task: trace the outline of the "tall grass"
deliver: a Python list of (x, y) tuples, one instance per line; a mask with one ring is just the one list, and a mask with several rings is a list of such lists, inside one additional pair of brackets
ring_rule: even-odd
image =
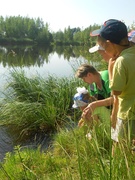
[[(76, 179), (83, 180), (110, 180), (110, 179), (114, 180), (118, 179), (125, 180), (134, 180), (135, 176), (135, 157), (123, 144), (119, 144), (116, 150), (114, 157), (110, 157), (110, 153), (111, 149), (108, 148), (110, 143), (109, 135), (106, 134), (105, 126), (96, 127), (93, 131), (93, 138), (90, 140), (85, 137), (86, 133), (90, 131), (86, 128), (74, 128), (69, 130), (67, 129), (61, 129), (58, 133), (54, 135), (54, 139), (52, 145), (48, 151), (44, 152), (40, 150), (40, 146), (37, 150), (28, 149), (26, 148), (22, 149), (19, 147), (15, 147), (14, 154), (8, 153), (7, 154), (4, 161), (1, 165), (0, 177), (4, 179), (10, 179), (14, 180), (19, 179), (44, 180), (78, 180)], [(112, 162), (110, 166), (110, 161)]]
[(59, 78), (50, 76), (45, 79), (40, 76), (35, 77), (31, 78), (28, 78), (23, 71), (22, 72), (15, 70), (11, 72), (11, 78), (9, 82), (8, 81), (8, 86), (6, 91), (5, 98), (1, 103), (0, 114), (0, 122), (7, 125), (13, 125), (15, 129), (16, 127), (24, 132), (41, 130), (46, 132), (57, 129), (57, 125), (61, 124), (69, 118), (74, 113), (72, 108), (73, 100), (73, 96), (76, 90), (76, 87), (82, 83), (73, 77), (69, 79), (67, 78)]

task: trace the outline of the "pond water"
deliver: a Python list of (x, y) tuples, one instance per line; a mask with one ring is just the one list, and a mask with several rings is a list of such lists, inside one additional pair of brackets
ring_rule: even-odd
[[(14, 68), (24, 70), (26, 74), (27, 75), (31, 77), (31, 76), (35, 76), (39, 75), (46, 78), (49, 75), (51, 75), (59, 77), (69, 77), (74, 75), (74, 69), (75, 69), (82, 63), (87, 62), (87, 59), (82, 56), (78, 54), (79, 50), (76, 50), (71, 47), (67, 47), (62, 49), (62, 51), (60, 47), (53, 49), (44, 48), (40, 49), (33, 47), (0, 47), (0, 91), (3, 92), (8, 80), (10, 79), (10, 73)], [(13, 143), (13, 137), (8, 133), (7, 128), (3, 127), (0, 127), (0, 160), (3, 160), (5, 153), (13, 150), (14, 145), (18, 145)], [(38, 138), (35, 142), (32, 140), (26, 141), (23, 145), (32, 146), (36, 145), (39, 143), (46, 147), (48, 145), (43, 143), (45, 142), (49, 143), (48, 142), (49, 137), (45, 135), (44, 139), (43, 139), (39, 137)], [(3, 94), (1, 92), (0, 94), (0, 98), (3, 98)], [(99, 63), (95, 62), (93, 63), (96, 65)]]
[[(73, 72), (72, 64), (76, 61), (77, 63), (77, 59), (75, 58), (71, 58), (68, 62), (66, 59), (65, 60), (63, 56), (59, 57), (57, 53), (55, 53), (49, 56), (49, 62), (44, 61), (40, 66), (37, 64), (29, 66), (17, 67), (15, 67), (17, 69), (24, 70), (25, 74), (27, 74), (29, 76), (34, 76), (39, 75), (43, 77), (48, 77), (46, 76), (51, 75), (61, 77), (69, 77), (74, 75), (74, 70)], [(0, 86), (3, 90), (3, 86), (6, 84), (6, 80), (10, 78), (10, 71), (12, 71), (14, 67), (13, 67), (6, 66), (5, 68), (1, 62), (0, 67)]]
[(4, 158), (5, 154), (6, 153), (13, 150), (13, 143), (12, 139), (6, 130), (6, 128), (4, 127), (0, 127), (0, 160), (2, 160)]

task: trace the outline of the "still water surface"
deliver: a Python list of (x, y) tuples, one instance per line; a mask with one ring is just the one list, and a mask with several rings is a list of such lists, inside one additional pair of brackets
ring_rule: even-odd
[[(54, 53), (49, 55), (49, 62), (44, 61), (44, 63), (39, 66), (40, 65), (36, 64), (30, 66), (16, 67), (16, 69), (20, 69), (25, 71), (25, 75), (26, 74), (29, 76), (34, 76), (39, 75), (43, 77), (48, 77), (46, 76), (51, 75), (59, 77), (69, 77), (74, 75), (74, 72), (72, 66), (75, 62), (76, 61), (77, 63), (78, 59), (76, 58), (70, 58), (70, 59), (68, 62), (66, 59), (65, 60), (63, 56), (59, 57), (57, 53)], [(1, 62), (0, 67), (0, 88), (4, 89), (3, 88), (4, 84), (6, 83), (6, 79), (9, 79), (10, 77), (10, 71), (14, 70), (13, 69), (13, 67), (6, 66), (5, 68), (2, 64)], [(83, 58), (82, 59), (83, 61)]]

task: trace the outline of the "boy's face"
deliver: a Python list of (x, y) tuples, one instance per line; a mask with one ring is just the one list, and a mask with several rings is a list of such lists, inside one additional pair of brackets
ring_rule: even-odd
[(105, 49), (104, 53), (106, 53), (106, 57), (102, 57), (105, 58), (109, 58), (109, 59), (115, 56), (116, 54), (115, 44), (110, 42), (109, 40), (103, 41), (99, 36), (98, 39), (98, 44)]
[(108, 63), (110, 58), (111, 58), (111, 56), (107, 54), (104, 50), (98, 50), (99, 53), (106, 62)]
[(88, 73), (86, 76), (82, 77), (82, 79), (85, 83), (92, 84), (93, 82), (93, 74), (92, 73)]

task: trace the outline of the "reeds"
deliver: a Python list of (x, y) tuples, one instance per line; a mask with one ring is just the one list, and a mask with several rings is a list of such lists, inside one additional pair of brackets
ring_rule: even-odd
[(0, 115), (0, 120), (1, 124), (13, 125), (16, 130), (17, 128), (23, 132), (43, 130), (42, 131), (46, 132), (52, 130), (57, 129), (57, 125), (61, 125), (65, 121), (67, 121), (68, 117), (74, 114), (72, 107), (73, 101), (73, 96), (76, 90), (76, 87), (80, 85), (80, 81), (74, 78), (69, 79), (67, 78), (60, 78), (49, 76), (45, 79), (40, 76), (33, 77), (29, 78), (25, 75), (23, 71), (12, 70), (11, 74), (11, 78), (8, 83), (8, 87), (7, 87), (4, 100), (1, 102)]

